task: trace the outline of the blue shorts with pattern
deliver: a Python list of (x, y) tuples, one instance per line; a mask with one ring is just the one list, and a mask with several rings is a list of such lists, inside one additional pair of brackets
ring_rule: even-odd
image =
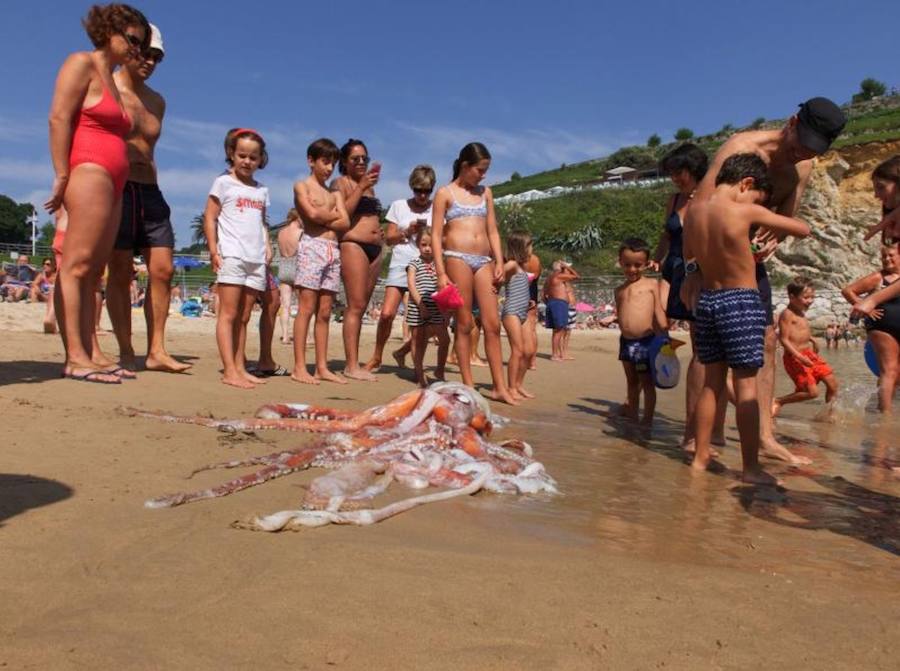
[(620, 336), (619, 360), (625, 362), (629, 362), (635, 365), (636, 371), (640, 373), (649, 372), (649, 348), (655, 337), (653, 333), (638, 339), (631, 339)]
[(757, 290), (742, 288), (734, 289), (705, 290), (701, 292), (695, 312), (695, 334), (699, 360), (705, 364), (726, 362), (729, 368), (761, 368), (763, 364), (766, 312)]

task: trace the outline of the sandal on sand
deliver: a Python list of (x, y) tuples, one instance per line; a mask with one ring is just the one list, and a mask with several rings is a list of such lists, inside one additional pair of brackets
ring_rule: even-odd
[(119, 366), (107, 371), (100, 371), (106, 374), (113, 375), (117, 377), (121, 380), (134, 380), (138, 378), (135, 372), (123, 367)]
[(77, 374), (73, 372), (64, 373), (63, 377), (67, 379), (98, 384), (115, 385), (121, 384), (121, 380), (120, 378), (115, 381), (98, 379), (96, 376), (109, 376), (114, 374), (105, 371), (95, 370), (90, 370), (82, 374)]
[(256, 369), (248, 371), (253, 375), (264, 378), (273, 377), (287, 377), (291, 375), (291, 372), (284, 367), (279, 365), (276, 369), (270, 370)]

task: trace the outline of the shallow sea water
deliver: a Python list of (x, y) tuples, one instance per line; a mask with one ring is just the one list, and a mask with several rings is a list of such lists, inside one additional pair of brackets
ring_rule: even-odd
[[(535, 455), (558, 481), (561, 495), (525, 498), (499, 497), (474, 499), (471, 504), (500, 514), (479, 515), (485, 525), (516, 525), (524, 532), (550, 542), (588, 546), (600, 543), (604, 549), (664, 561), (771, 571), (852, 572), (887, 566), (896, 570), (900, 547), (900, 477), (890, 469), (900, 465), (900, 418), (886, 419), (875, 411), (875, 379), (865, 366), (861, 347), (823, 353), (835, 370), (840, 385), (835, 422), (829, 423), (816, 419), (824, 407), (823, 395), (815, 401), (787, 406), (778, 422), (777, 435), (790, 450), (813, 459), (811, 465), (797, 468), (765, 459), (763, 465), (785, 483), (782, 491), (740, 483), (740, 449), (731, 407), (726, 422), (727, 447), (722, 449), (721, 468), (718, 473), (694, 474), (678, 445), (683, 427), (683, 388), (659, 393), (655, 426), (649, 432), (614, 418), (619, 399), (600, 392), (580, 395), (568, 402), (567, 413), (528, 412), (528, 418), (514, 421), (496, 437), (520, 436), (535, 446)], [(779, 362), (776, 393), (780, 395), (793, 389)], [(607, 385), (606, 392), (624, 393), (618, 385)]]

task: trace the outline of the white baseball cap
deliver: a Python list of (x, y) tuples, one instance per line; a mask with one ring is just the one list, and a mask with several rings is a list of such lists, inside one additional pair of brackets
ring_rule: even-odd
[(151, 23), (150, 25), (151, 33), (151, 38), (149, 48), (154, 49), (158, 49), (160, 52), (165, 53), (162, 36), (160, 31), (157, 26)]

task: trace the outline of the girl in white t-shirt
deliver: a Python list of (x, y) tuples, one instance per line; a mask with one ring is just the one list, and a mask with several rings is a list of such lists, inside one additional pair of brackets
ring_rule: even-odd
[(272, 257), (272, 251), (265, 221), (269, 198), (268, 189), (254, 179), (254, 172), (268, 163), (268, 157), (262, 135), (251, 129), (240, 128), (229, 130), (225, 140), (226, 160), (230, 167), (228, 171), (216, 178), (210, 190), (204, 215), (204, 226), (213, 270), (217, 273), (218, 298), (216, 338), (223, 365), (223, 383), (249, 390), (266, 381), (246, 371), (244, 348), (251, 311), (259, 293), (266, 289), (266, 271)]
[[(407, 267), (411, 261), (419, 256), (416, 240), (417, 233), (431, 226), (431, 196), (436, 180), (435, 172), (430, 165), (417, 165), (409, 176), (409, 185), (414, 194), (412, 198), (393, 201), (385, 217), (388, 222), (385, 233), (385, 241), (393, 249), (387, 277), (383, 304), (377, 328), (375, 350), (365, 368), (375, 373), (381, 365), (384, 347), (391, 334), (392, 325), (407, 289)], [(410, 352), (411, 340), (405, 340), (404, 344), (392, 353), (399, 367), (404, 367), (406, 355)]]

